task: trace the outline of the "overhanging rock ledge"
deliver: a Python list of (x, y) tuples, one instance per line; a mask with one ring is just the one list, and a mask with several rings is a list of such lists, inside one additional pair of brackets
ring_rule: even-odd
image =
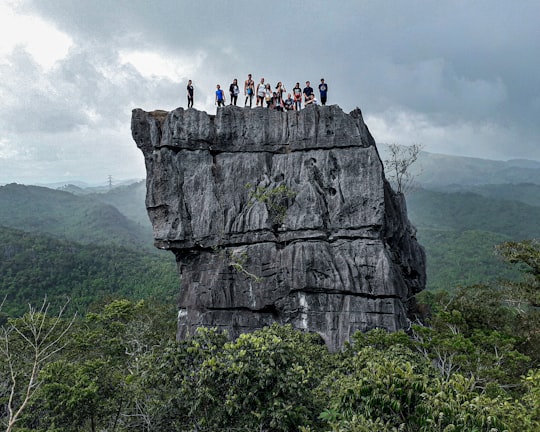
[(310, 106), (301, 111), (281, 112), (264, 108), (247, 109), (234, 106), (219, 108), (215, 116), (194, 109), (150, 112), (134, 109), (132, 115), (132, 136), (144, 155), (147, 173), (146, 207), (154, 230), (155, 246), (175, 253), (181, 278), (178, 321), (178, 338), (184, 338), (201, 325), (227, 330), (232, 337), (276, 322), (319, 333), (330, 349), (337, 350), (357, 330), (365, 331), (377, 327), (393, 331), (406, 327), (414, 295), (425, 287), (425, 254), (415, 237), (415, 230), (408, 220), (403, 196), (395, 193), (385, 179), (383, 166), (374, 141), (358, 109), (347, 114), (335, 106)]

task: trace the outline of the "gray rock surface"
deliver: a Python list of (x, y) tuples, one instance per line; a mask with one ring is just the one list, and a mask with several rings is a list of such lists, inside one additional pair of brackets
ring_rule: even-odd
[(144, 155), (147, 172), (147, 208), (154, 230), (155, 246), (175, 252), (181, 277), (178, 323), (178, 338), (187, 337), (199, 326), (210, 326), (228, 330), (231, 337), (276, 322), (319, 333), (331, 350), (336, 350), (357, 330), (365, 331), (377, 327), (393, 331), (408, 326), (408, 314), (414, 295), (425, 287), (425, 255), (408, 220), (403, 197), (394, 193), (384, 177), (384, 170), (373, 139), (364, 123), (359, 108), (348, 114), (335, 106), (311, 106), (299, 112), (281, 112), (262, 108), (248, 109), (232, 106), (219, 108), (214, 116), (192, 109), (179, 108), (171, 112), (132, 110), (132, 136)]

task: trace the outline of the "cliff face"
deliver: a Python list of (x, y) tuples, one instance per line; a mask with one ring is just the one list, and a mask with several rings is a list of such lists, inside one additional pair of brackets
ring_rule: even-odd
[(132, 112), (132, 136), (144, 154), (147, 172), (147, 191), (146, 204), (153, 227), (156, 246), (175, 253), (181, 278), (177, 337), (182, 338), (200, 326), (213, 326), (228, 330), (231, 337), (275, 322), (290, 323), (297, 328), (319, 332), (331, 349), (337, 349), (356, 331), (378, 327), (394, 330), (406, 327), (410, 298), (425, 287), (425, 255), (407, 218), (404, 200), (393, 192), (384, 177), (383, 167), (373, 140), (358, 109), (346, 115), (338, 106), (311, 106), (299, 112), (284, 113), (263, 108), (247, 109), (231, 106), (218, 109), (216, 117), (193, 109), (150, 113), (137, 109)]

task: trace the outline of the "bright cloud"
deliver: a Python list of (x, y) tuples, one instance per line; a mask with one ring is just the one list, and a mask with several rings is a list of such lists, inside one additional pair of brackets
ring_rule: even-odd
[(43, 69), (49, 69), (59, 60), (65, 57), (73, 43), (71, 38), (64, 33), (57, 30), (54, 26), (40, 18), (35, 16), (17, 14), (14, 9), (15, 2), (0, 4), (0, 63), (9, 64), (8, 57), (15, 47), (23, 47)]
[(147, 78), (160, 77), (164, 77), (174, 81), (178, 81), (184, 79), (188, 76), (192, 75), (201, 65), (206, 57), (201, 51), (188, 59), (169, 56), (164, 53), (159, 53), (147, 51), (122, 51), (120, 54), (120, 61), (124, 64), (131, 64), (143, 76)]

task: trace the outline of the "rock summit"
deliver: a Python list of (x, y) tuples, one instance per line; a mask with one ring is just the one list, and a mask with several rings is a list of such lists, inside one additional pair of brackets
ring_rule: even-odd
[(382, 328), (393, 331), (406, 327), (414, 296), (425, 287), (425, 254), (407, 217), (404, 197), (394, 192), (384, 176), (384, 169), (374, 141), (358, 109), (347, 114), (335, 106), (310, 106), (300, 111), (282, 112), (264, 108), (247, 109), (234, 106), (219, 108), (215, 116), (194, 109), (150, 112), (134, 109), (132, 115), (132, 136), (144, 156), (147, 173), (146, 207), (154, 230), (155, 246), (175, 253), (181, 280), (178, 320), (178, 338), (184, 338), (200, 326), (216, 327), (228, 331), (231, 337), (277, 322), (320, 334), (330, 349), (337, 350), (355, 331)]

